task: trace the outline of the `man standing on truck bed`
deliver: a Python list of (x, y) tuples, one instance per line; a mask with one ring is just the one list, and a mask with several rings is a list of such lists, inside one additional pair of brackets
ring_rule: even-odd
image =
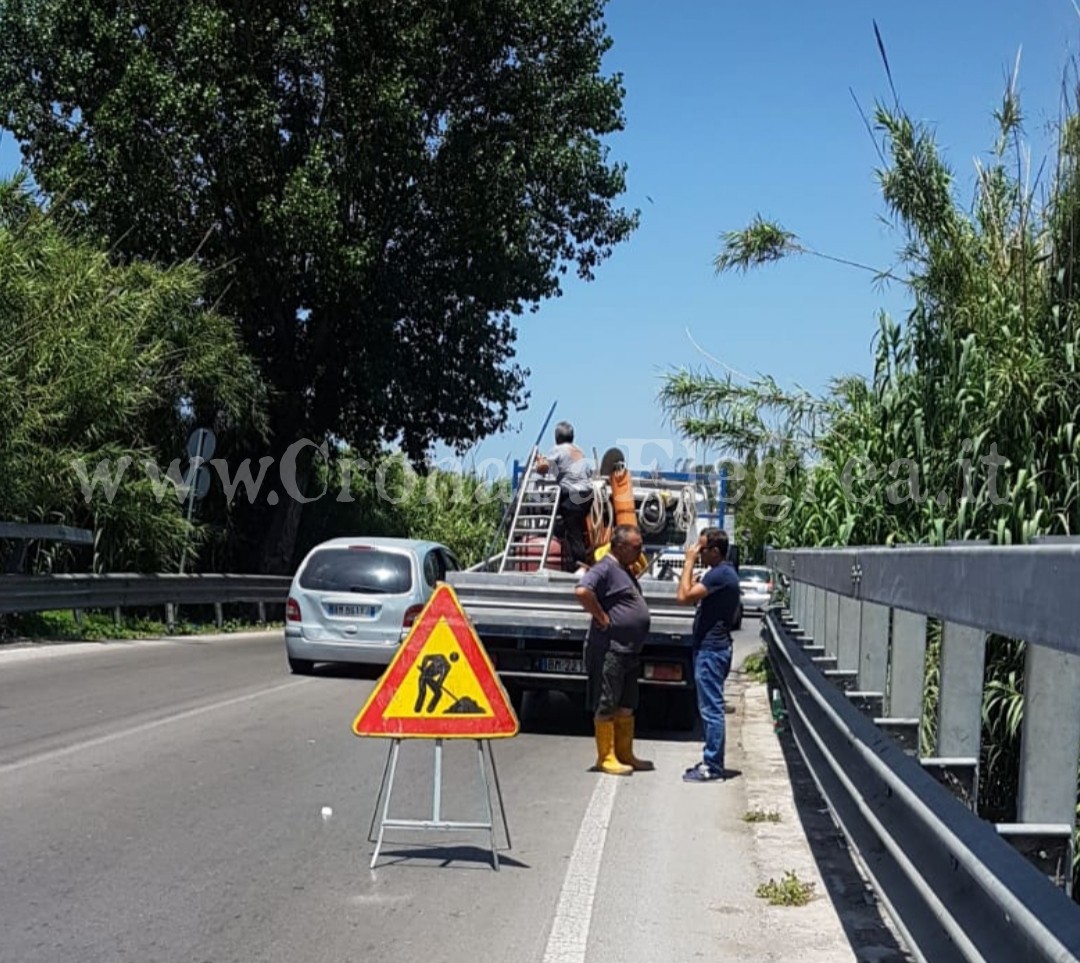
[[(677, 593), (679, 603), (698, 605), (693, 628), (695, 685), (705, 738), (703, 761), (684, 771), (683, 780), (690, 782), (723, 781), (725, 774), (725, 721), (724, 686), (731, 667), (733, 642), (731, 632), (740, 599), (740, 585), (737, 572), (727, 561), (729, 542), (727, 534), (718, 528), (707, 528), (701, 534), (698, 542), (687, 548)], [(693, 569), (699, 556), (709, 568), (699, 581), (693, 582)]]
[(535, 466), (539, 473), (546, 474), (554, 466), (559, 489), (557, 510), (562, 519), (564, 536), (561, 557), (563, 571), (572, 572), (579, 568), (583, 570), (587, 562), (587, 550), (585, 542), (585, 520), (593, 500), (593, 489), (584, 452), (574, 444), (574, 428), (569, 422), (561, 421), (555, 427), (555, 446), (546, 456), (538, 455)]
[(638, 704), (640, 654), (650, 628), (651, 615), (631, 568), (642, 552), (642, 536), (634, 525), (619, 525), (613, 532), (609, 553), (580, 578), (575, 594), (592, 619), (586, 642), (589, 703), (593, 710), (597, 752), (596, 770), (615, 775), (630, 775), (633, 771), (653, 770), (652, 762), (635, 758), (633, 751), (634, 713)]

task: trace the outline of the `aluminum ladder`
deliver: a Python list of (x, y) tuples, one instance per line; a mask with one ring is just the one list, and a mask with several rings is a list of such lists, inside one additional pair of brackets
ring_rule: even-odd
[[(547, 563), (558, 507), (558, 486), (555, 481), (542, 478), (536, 472), (536, 465), (539, 449), (534, 447), (529, 457), (518, 493), (506, 543), (499, 565), (498, 572), (514, 572), (543, 569)], [(543, 540), (540, 554), (535, 553), (537, 538)]]

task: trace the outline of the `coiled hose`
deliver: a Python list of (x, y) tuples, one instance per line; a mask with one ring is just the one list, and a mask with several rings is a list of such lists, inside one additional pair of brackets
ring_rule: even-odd
[[(666, 524), (667, 512), (665, 499), (662, 493), (654, 490), (647, 493), (644, 497), (638, 510), (638, 525), (642, 533), (655, 533), (663, 530)], [(651, 513), (654, 517), (650, 518), (649, 506), (655, 502), (656, 506), (655, 512)]]
[(680, 490), (673, 514), (673, 519), (677, 528), (688, 532), (691, 530), (696, 519), (695, 492), (691, 486), (687, 485)]
[(614, 510), (612, 505), (610, 492), (604, 481), (596, 480), (592, 482), (594, 496), (590, 510), (590, 524), (594, 532), (599, 532), (606, 528), (612, 528), (614, 521)]

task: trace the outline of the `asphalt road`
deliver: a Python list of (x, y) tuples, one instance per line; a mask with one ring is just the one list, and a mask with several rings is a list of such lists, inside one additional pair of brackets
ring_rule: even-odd
[[(311, 679), (288, 675), (280, 634), (199, 639), (19, 648), (0, 652), (0, 962), (5, 963), (343, 963), (347, 961), (597, 961), (713, 958), (721, 937), (731, 946), (760, 944), (752, 861), (738, 857), (749, 836), (735, 814), (746, 801), (739, 784), (683, 785), (678, 774), (699, 757), (700, 745), (686, 734), (651, 733), (638, 750), (657, 761), (657, 771), (618, 780), (588, 771), (595, 758), (591, 730), (561, 695), (528, 697), (519, 737), (494, 744), (513, 840), (494, 873), (483, 834), (388, 834), (380, 865), (370, 872), (368, 830), (388, 748), (386, 740), (356, 738), (349, 727), (374, 683), (358, 671), (326, 669)], [(464, 741), (446, 746), (443, 817), (467, 820), (482, 816), (475, 743)], [(405, 743), (394, 798), (396, 816), (430, 815), (433, 745)], [(759, 644), (757, 620), (748, 620), (737, 641), (736, 665)]]

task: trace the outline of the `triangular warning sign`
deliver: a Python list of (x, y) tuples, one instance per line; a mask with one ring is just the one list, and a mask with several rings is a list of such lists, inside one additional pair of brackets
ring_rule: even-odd
[(499, 738), (517, 735), (518, 719), (483, 647), (451, 586), (440, 582), (353, 724), (353, 732), (359, 736), (382, 736), (396, 738)]

